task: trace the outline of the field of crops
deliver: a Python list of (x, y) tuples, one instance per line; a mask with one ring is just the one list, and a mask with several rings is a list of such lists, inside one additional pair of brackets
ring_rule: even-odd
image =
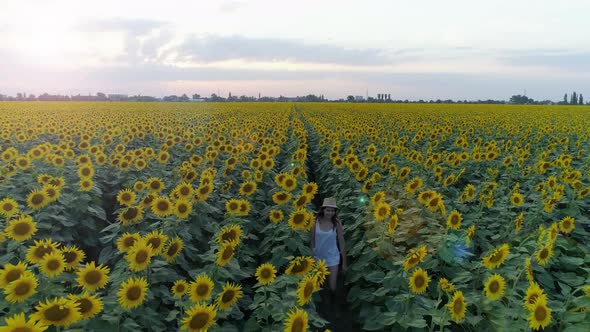
[(590, 107), (554, 106), (286, 103), (112, 103), (4, 102), (0, 104), (0, 316), (0, 331), (324, 331), (327, 322), (316, 311), (320, 288), (329, 273), (323, 261), (314, 262), (309, 243), (318, 204), (324, 197), (336, 196), (344, 226), (349, 267), (345, 277), (348, 302), (362, 330), (377, 331), (526, 331), (531, 330), (590, 331)]

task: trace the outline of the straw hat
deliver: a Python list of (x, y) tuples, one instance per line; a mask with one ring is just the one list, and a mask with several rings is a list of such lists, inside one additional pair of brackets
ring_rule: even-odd
[(336, 198), (332, 197), (327, 197), (329, 198), (325, 198), (323, 202), (322, 207), (328, 207), (337, 208), (336, 202)]

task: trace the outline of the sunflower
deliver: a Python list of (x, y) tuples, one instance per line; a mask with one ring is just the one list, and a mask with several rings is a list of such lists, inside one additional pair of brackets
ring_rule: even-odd
[(31, 160), (26, 156), (20, 156), (16, 158), (15, 162), (17, 167), (22, 170), (27, 170), (31, 165)]
[(80, 190), (84, 192), (89, 192), (94, 187), (94, 183), (92, 179), (88, 178), (82, 178), (81, 180), (80, 178), (79, 186)]
[(34, 240), (34, 245), (30, 246), (27, 251), (26, 258), (29, 262), (33, 264), (37, 264), (41, 262), (42, 258), (47, 254), (49, 254), (53, 252), (58, 251), (59, 244), (54, 242), (50, 239), (44, 239), (40, 241)]
[(515, 233), (517, 234), (521, 231), (524, 219), (524, 214), (521, 212), (517, 217), (515, 220)]
[(256, 192), (257, 188), (257, 183), (253, 181), (246, 181), (241, 184), (239, 191), (240, 195), (245, 196), (250, 196), (254, 194)]
[(86, 291), (82, 294), (78, 295), (69, 294), (68, 298), (78, 303), (78, 307), (81, 315), (81, 320), (89, 319), (95, 316), (100, 313), (103, 309), (103, 304), (102, 300), (95, 294), (90, 296)]
[(395, 232), (399, 222), (399, 219), (398, 214), (394, 214), (390, 219), (388, 223), (388, 234), (393, 235)]
[(133, 185), (133, 190), (139, 193), (144, 191), (146, 187), (146, 184), (144, 182), (137, 180)]
[(178, 219), (187, 219), (191, 213), (193, 208), (192, 203), (185, 199), (180, 199), (175, 202), (173, 209), (173, 211), (175, 215)]
[(191, 332), (200, 332), (207, 331), (215, 322), (215, 318), (217, 313), (214, 305), (204, 306), (206, 305), (197, 304), (192, 307), (186, 312), (186, 317), (183, 318), (182, 322), (183, 324), (182, 329)]
[(421, 294), (425, 292), (428, 286), (430, 279), (426, 271), (421, 268), (417, 268), (413, 273), (409, 280), (409, 286), (412, 293), (417, 294)]
[(455, 291), (456, 288), (454, 284), (444, 277), (439, 280), (439, 285), (440, 289), (449, 294), (454, 291)]
[(121, 236), (117, 239), (117, 249), (122, 252), (126, 252), (134, 246), (135, 242), (140, 241), (141, 237), (139, 233), (130, 233), (126, 232)]
[(144, 210), (142, 206), (140, 205), (136, 205), (138, 206), (130, 206), (125, 208), (119, 213), (118, 218), (122, 225), (128, 225), (133, 224), (138, 222), (143, 218), (144, 214)]
[(217, 238), (217, 241), (220, 245), (226, 242), (230, 242), (235, 245), (239, 245), (241, 243), (242, 229), (239, 225), (234, 224), (232, 225), (226, 225), (221, 229)]
[(120, 204), (126, 206), (131, 206), (135, 201), (137, 197), (136, 193), (133, 191), (129, 189), (124, 189), (120, 191), (119, 192), (116, 198), (119, 203)]
[(422, 187), (423, 183), (423, 181), (421, 178), (417, 177), (411, 180), (405, 185), (404, 189), (407, 193), (412, 194), (413, 194)]
[(214, 283), (210, 277), (206, 274), (202, 274), (197, 276), (196, 280), (190, 283), (188, 291), (190, 299), (195, 303), (206, 301), (211, 297), (212, 292), (214, 288)]
[(60, 190), (57, 186), (49, 184), (47, 184), (42, 187), (41, 191), (44, 192), (49, 199), (50, 203), (58, 200), (61, 194)]
[(272, 199), (274, 203), (280, 205), (288, 203), (290, 201), (292, 197), (290, 193), (285, 191), (280, 191), (278, 192), (277, 192), (272, 195)]
[(168, 237), (159, 230), (155, 230), (143, 236), (147, 245), (152, 247), (153, 255), (159, 255), (163, 250), (165, 245), (168, 240)]
[(58, 250), (43, 256), (39, 264), (40, 266), (40, 271), (45, 275), (51, 278), (58, 276), (65, 271), (65, 260), (61, 252)]
[(244, 200), (239, 200), (239, 210), (237, 214), (239, 216), (247, 216), (249, 213), (251, 209), (250, 203), (248, 201)]
[(406, 258), (404, 262), (403, 267), (404, 271), (408, 271), (420, 263), (423, 262), (427, 254), (427, 250), (425, 244), (417, 249), (411, 249), (410, 252)]
[(524, 307), (529, 310), (533, 310), (536, 301), (539, 300), (546, 302), (547, 298), (547, 296), (544, 291), (539, 285), (539, 284), (535, 282), (531, 282), (527, 290), (524, 301)]
[(259, 266), (256, 270), (255, 275), (257, 279), (258, 282), (263, 285), (268, 285), (274, 282), (276, 278), (276, 275), (277, 271), (274, 265), (273, 265), (269, 263), (264, 263)]
[(547, 306), (547, 302), (546, 298), (539, 297), (534, 303), (531, 308), (529, 317), (527, 318), (530, 322), (529, 323), (529, 327), (535, 330), (544, 329), (550, 323), (552, 319), (551, 314), (552, 310)]
[(228, 242), (224, 242), (221, 246), (217, 253), (217, 258), (215, 263), (219, 266), (224, 266), (228, 264), (231, 260), (232, 259), (235, 252), (236, 245), (234, 243)]
[(384, 220), (391, 215), (391, 208), (388, 203), (383, 202), (379, 203), (378, 203), (375, 209), (374, 214), (374, 218), (378, 221), (382, 221)]
[(296, 309), (291, 311), (287, 314), (287, 318), (284, 324), (285, 327), (284, 332), (305, 332), (309, 329), (308, 322), (308, 314), (303, 310), (299, 308), (294, 308)]
[(31, 274), (33, 273), (27, 270), (28, 265), (25, 263), (19, 261), (16, 265), (11, 264), (7, 263), (1, 271), (0, 269), (0, 289), (2, 289), (12, 282), (18, 279), (22, 276), (26, 274)]
[(95, 291), (104, 287), (108, 281), (110, 269), (108, 266), (104, 266), (101, 264), (97, 267), (94, 262), (86, 263), (84, 267), (80, 268), (76, 273), (78, 277), (76, 280), (81, 287), (88, 291), (95, 292)]
[(165, 197), (159, 196), (152, 201), (151, 207), (151, 211), (157, 216), (161, 217), (165, 217), (173, 213), (173, 206), (169, 199)]
[(148, 288), (148, 284), (146, 280), (142, 277), (131, 277), (126, 281), (122, 283), (117, 294), (119, 303), (122, 308), (132, 309), (140, 305), (144, 302), (147, 292)]
[(146, 184), (148, 189), (151, 193), (158, 193), (164, 189), (164, 185), (163, 181), (159, 178), (158, 178), (153, 177), (148, 179)]
[(502, 245), (493, 250), (489, 255), (485, 256), (482, 260), (483, 265), (487, 268), (491, 270), (497, 268), (503, 264), (510, 253), (510, 249), (508, 244), (502, 244)]
[(162, 252), (162, 255), (164, 258), (168, 263), (172, 263), (180, 253), (184, 247), (184, 243), (182, 239), (180, 237), (176, 237), (174, 238), (169, 240), (169, 241)]
[(314, 277), (310, 275), (306, 275), (299, 283), (298, 288), (296, 293), (297, 295), (297, 303), (301, 306), (303, 306), (309, 302), (310, 302), (313, 294), (318, 288)]
[(523, 205), (524, 199), (522, 195), (518, 192), (514, 192), (511, 197), (510, 200), (512, 205), (516, 207), (519, 207)]
[(231, 199), (227, 201), (225, 205), (225, 208), (227, 212), (234, 215), (238, 215), (240, 210), (240, 201), (236, 199)]
[(61, 297), (57, 297), (51, 301), (47, 299), (45, 303), (41, 302), (36, 306), (36, 312), (30, 316), (31, 318), (45, 325), (64, 326), (68, 326), (79, 321), (81, 319), (81, 315), (79, 305), (76, 301)]
[(305, 205), (311, 201), (311, 197), (304, 194), (303, 194), (293, 201), (293, 206), (296, 210), (297, 209), (305, 207)]
[(60, 250), (64, 258), (65, 262), (65, 270), (69, 271), (70, 270), (75, 270), (81, 262), (85, 259), (86, 255), (81, 249), (74, 245), (75, 246), (68, 246), (61, 249)]
[(289, 174), (287, 174), (284, 179), (282, 183), (279, 184), (284, 190), (289, 191), (293, 191), (297, 186), (297, 181), (296, 177)]
[(575, 226), (575, 220), (573, 217), (567, 216), (562, 219), (559, 224), (559, 228), (562, 233), (568, 234), (572, 232), (574, 230)]
[(180, 199), (189, 199), (193, 196), (194, 192), (193, 188), (191, 184), (186, 182), (182, 182), (175, 188), (173, 192), (177, 194)]
[(188, 292), (190, 287), (187, 281), (183, 280), (177, 280), (172, 287), (171, 290), (173, 297), (178, 298), (180, 298)]
[(290, 227), (294, 230), (305, 230), (307, 225), (306, 224), (309, 218), (309, 216), (307, 210), (301, 208), (296, 210), (292, 211), (289, 217), (288, 223)]
[(154, 255), (152, 247), (148, 245), (145, 239), (141, 238), (141, 239), (135, 242), (133, 246), (127, 251), (126, 260), (128, 261), (130, 270), (136, 272), (143, 270), (151, 263), (151, 259)]
[(37, 210), (41, 208), (46, 206), (50, 201), (49, 197), (47, 196), (45, 192), (38, 190), (34, 189), (36, 190), (31, 191), (29, 195), (27, 197), (27, 206), (33, 210)]
[(462, 218), (463, 220), (461, 213), (456, 210), (452, 210), (447, 219), (447, 227), (454, 230), (458, 230), (461, 226)]
[(553, 255), (553, 247), (551, 243), (549, 243), (540, 248), (540, 250), (535, 253), (535, 256), (538, 262), (541, 266), (545, 266)]
[(464, 297), (462, 291), (458, 290), (454, 293), (452, 298), (447, 305), (446, 305), (451, 315), (451, 317), (457, 324), (465, 317), (466, 311), (466, 305)]
[(317, 183), (313, 182), (309, 182), (303, 186), (302, 192), (307, 196), (312, 198), (316, 195), (318, 191), (318, 187)]
[(33, 319), (26, 320), (24, 313), (16, 314), (11, 317), (5, 317), (6, 327), (0, 327), (0, 332), (41, 332), (45, 331), (48, 327), (40, 322), (38, 322)]
[(385, 201), (385, 193), (382, 191), (377, 191), (371, 198), (371, 203), (376, 206), (377, 204)]
[(30, 215), (21, 214), (18, 218), (9, 220), (5, 229), (5, 232), (8, 237), (16, 241), (20, 242), (28, 240), (37, 232), (36, 224)]
[(498, 300), (504, 295), (505, 287), (505, 279), (501, 275), (497, 274), (493, 274), (493, 275), (489, 277), (485, 283), (484, 288), (486, 297), (494, 301)]
[(36, 293), (36, 289), (38, 285), (38, 281), (32, 273), (25, 273), (14, 281), (11, 282), (4, 288), (5, 298), (8, 302), (14, 303), (23, 302), (34, 294)]
[(320, 260), (316, 260), (314, 267), (310, 273), (312, 274), (316, 281), (316, 284), (319, 286), (323, 285), (327, 276), (330, 274), (328, 267), (326, 265), (326, 261), (322, 259), (318, 259)]
[(243, 294), (241, 285), (239, 285), (227, 282), (223, 288), (222, 292), (218, 294), (216, 304), (220, 310), (228, 310), (232, 305), (236, 304)]
[(1, 200), (0, 201), (0, 215), (7, 216), (5, 217), (9, 217), (12, 215), (17, 213), (19, 209), (18, 204), (14, 199), (10, 198), (5, 198)]
[(270, 211), (269, 216), (270, 221), (274, 223), (277, 223), (283, 220), (284, 218), (284, 214), (282, 210), (276, 209), (274, 209)]
[(78, 168), (77, 173), (80, 178), (92, 178), (94, 175), (95, 174), (93, 166), (90, 164), (84, 164), (86, 165), (82, 165)]
[(314, 262), (314, 258), (307, 256), (299, 256), (290, 261), (289, 266), (286, 270), (285, 273), (289, 275), (294, 275), (298, 277), (306, 274), (312, 270)]

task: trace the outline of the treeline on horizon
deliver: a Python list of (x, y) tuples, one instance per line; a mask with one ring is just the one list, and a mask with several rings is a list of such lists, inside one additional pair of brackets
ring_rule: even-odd
[[(583, 95), (574, 92), (568, 96), (566, 92), (562, 101), (557, 102), (550, 100), (546, 100), (538, 101), (523, 95), (513, 95), (507, 100), (495, 100), (491, 99), (483, 100), (455, 100), (449, 99), (423, 100), (393, 99), (387, 95), (380, 94), (378, 98), (370, 96), (366, 99), (361, 96), (354, 96), (350, 95), (345, 99), (327, 99), (322, 95), (318, 95), (310, 94), (305, 96), (289, 97), (282, 96), (276, 97), (260, 96), (257, 98), (253, 96), (232, 96), (230, 91), (228, 97), (223, 97), (214, 93), (207, 97), (203, 97), (198, 94), (194, 94), (190, 97), (184, 93), (182, 96), (174, 95), (167, 96), (160, 98), (151, 96), (137, 95), (130, 96), (119, 94), (107, 94), (99, 92), (95, 95), (53, 95), (46, 93), (36, 96), (33, 94), (19, 93), (15, 96), (11, 96), (0, 94), (0, 101), (96, 101), (111, 102), (115, 101), (134, 102), (340, 102), (363, 103), (415, 103), (460, 104), (518, 104), (541, 105), (590, 105), (590, 102), (584, 103)], [(387, 99), (382, 97), (387, 96)]]

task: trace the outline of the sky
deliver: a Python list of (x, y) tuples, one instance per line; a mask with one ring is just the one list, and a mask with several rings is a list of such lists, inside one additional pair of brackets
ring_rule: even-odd
[(66, 0), (2, 0), (0, 6), (0, 94), (94, 94), (98, 92), (161, 96), (173, 94), (227, 95), (272, 96), (322, 95), (330, 99), (345, 98), (349, 95), (375, 96), (379, 93), (388, 93), (394, 99), (429, 99), (506, 100), (516, 94), (524, 94), (536, 100), (562, 100), (564, 93), (587, 93), (590, 101), (590, 44), (585, 39), (590, 27), (590, 0), (497, 0), (491, 1), (455, 0), (387, 0), (313, 0), (284, 1), (250, 0), (197, 1), (193, 0), (143, 1), (127, 0), (76, 1)]

